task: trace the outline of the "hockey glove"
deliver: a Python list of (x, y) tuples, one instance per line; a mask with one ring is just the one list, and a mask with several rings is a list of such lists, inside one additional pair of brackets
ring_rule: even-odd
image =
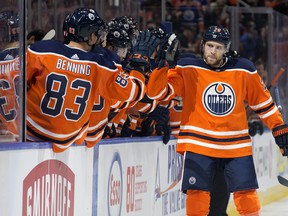
[(137, 42), (132, 48), (132, 54), (129, 60), (131, 66), (137, 70), (138, 69), (143, 66), (146, 67), (150, 65), (149, 61), (151, 56), (156, 49), (160, 42), (161, 41), (152, 34), (152, 33), (147, 30), (144, 30), (146, 31), (140, 32)]
[(134, 136), (135, 132), (134, 130), (130, 129), (130, 121), (128, 117), (124, 124), (121, 131), (121, 137), (130, 137)]
[(257, 134), (258, 131), (260, 135), (262, 135), (264, 131), (264, 128), (262, 122), (256, 121), (252, 121), (254, 122), (248, 122), (249, 132), (248, 130), (249, 135), (253, 137), (254, 136)]
[(272, 133), (275, 139), (276, 144), (278, 145), (282, 152), (283, 157), (284, 156), (288, 156), (288, 127), (285, 123), (284, 125), (279, 126), (272, 129)]
[(153, 133), (154, 128), (153, 121), (151, 118), (146, 118), (141, 124), (141, 136), (151, 136)]
[(155, 127), (156, 133), (159, 137), (160, 136), (162, 135), (163, 139), (162, 139), (164, 144), (167, 144), (169, 142), (171, 133), (171, 127), (169, 123), (170, 122), (161, 122), (157, 123)]
[(158, 105), (151, 113), (149, 113), (148, 117), (156, 121), (157, 122), (169, 122), (170, 118), (170, 112), (168, 108), (161, 106)]
[(179, 48), (179, 41), (176, 36), (175, 34), (171, 34), (162, 39), (160, 47), (157, 53), (158, 68), (159, 67), (166, 67), (164, 66), (174, 67), (176, 64), (177, 60), (179, 57), (180, 56), (178, 46)]
[(156, 134), (160, 136), (163, 136), (163, 143), (166, 144), (169, 142), (171, 133), (170, 118), (170, 113), (168, 108), (161, 106), (158, 105), (155, 109), (154, 111), (149, 114), (149, 117), (157, 122), (155, 126)]
[(112, 138), (116, 136), (116, 129), (114, 124), (112, 124), (111, 127), (107, 125), (106, 126), (104, 130), (104, 132), (102, 138)]

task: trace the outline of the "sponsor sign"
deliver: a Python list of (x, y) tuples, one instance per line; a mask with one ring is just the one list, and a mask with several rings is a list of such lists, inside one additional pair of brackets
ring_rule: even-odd
[[(41, 148), (41, 144), (34, 143), (30, 143), (27, 148), (15, 150), (11, 150), (14, 144), (9, 145), (9, 152), (1, 149), (0, 154), (0, 163), (4, 166), (0, 166), (0, 215), (14, 216), (18, 215), (27, 216), (45, 216), (56, 215), (63, 216), (86, 215), (92, 215), (92, 188), (93, 166), (93, 149), (88, 149), (84, 146), (72, 147), (62, 153), (55, 154), (51, 148)], [(25, 145), (25, 143), (19, 143), (16, 147)]]
[(134, 215), (132, 216), (143, 215), (157, 216), (164, 215), (185, 215), (185, 196), (180, 190), (180, 184), (182, 165), (182, 156), (176, 153), (176, 140), (171, 140), (167, 146), (158, 141), (142, 142), (119, 143), (99, 145), (98, 160), (98, 178), (96, 182), (98, 194), (96, 200), (92, 202), (97, 202), (97, 208), (92, 212), (98, 212), (92, 215), (122, 216), (127, 215)]
[(74, 206), (75, 184), (75, 175), (71, 169), (64, 163), (58, 160), (51, 159), (53, 160), (47, 160), (42, 162), (32, 169), (30, 173), (26, 177), (23, 182), (23, 191), (22, 214), (23, 216), (42, 215), (74, 215)]

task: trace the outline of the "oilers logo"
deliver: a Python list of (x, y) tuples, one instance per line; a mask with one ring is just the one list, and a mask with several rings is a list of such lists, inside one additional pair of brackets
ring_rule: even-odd
[(235, 106), (235, 100), (236, 102), (235, 94), (231, 86), (225, 83), (216, 82), (218, 83), (213, 83), (208, 86), (205, 90), (203, 94), (202, 101), (204, 106), (207, 111), (213, 115), (218, 116), (225, 116), (232, 112)]

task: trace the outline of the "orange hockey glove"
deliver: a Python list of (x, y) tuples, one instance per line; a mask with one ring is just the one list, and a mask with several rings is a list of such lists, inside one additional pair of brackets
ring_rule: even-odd
[(278, 145), (281, 150), (283, 156), (288, 156), (288, 126), (286, 124), (273, 128), (272, 133), (275, 139), (276, 144)]

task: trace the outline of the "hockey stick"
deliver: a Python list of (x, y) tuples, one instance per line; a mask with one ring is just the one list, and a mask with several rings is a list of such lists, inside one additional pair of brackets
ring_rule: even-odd
[(288, 187), (288, 179), (285, 178), (279, 175), (277, 177), (279, 183), (284, 186)]
[(267, 88), (268, 90), (272, 88), (271, 87), (275, 86), (275, 85), (283, 73), (284, 73), (285, 69), (281, 67), (274, 77), (270, 84)]
[(278, 86), (275, 86), (274, 89), (275, 96), (275, 100), (277, 107), (280, 112), (281, 113), (282, 113), (282, 109), (280, 95)]
[(51, 30), (47, 32), (45, 36), (44, 36), (42, 40), (50, 40), (55, 36), (56, 32), (54, 29), (51, 29)]
[[(283, 73), (284, 73), (285, 69), (281, 67), (274, 77), (271, 82), (268, 86), (267, 89), (270, 90), (271, 88), (271, 87), (275, 86), (277, 82)], [(252, 111), (253, 111), (248, 105), (247, 109), (247, 113), (246, 111), (248, 117), (249, 117)]]
[[(281, 113), (282, 113), (282, 107), (280, 102), (281, 102), (280, 98), (279, 89), (276, 85), (274, 90), (275, 92), (275, 101), (278, 108)], [(269, 86), (268, 89), (275, 85), (277, 82), (277, 81), (281, 76), (284, 72), (284, 68), (280, 68), (279, 72), (277, 73)]]

